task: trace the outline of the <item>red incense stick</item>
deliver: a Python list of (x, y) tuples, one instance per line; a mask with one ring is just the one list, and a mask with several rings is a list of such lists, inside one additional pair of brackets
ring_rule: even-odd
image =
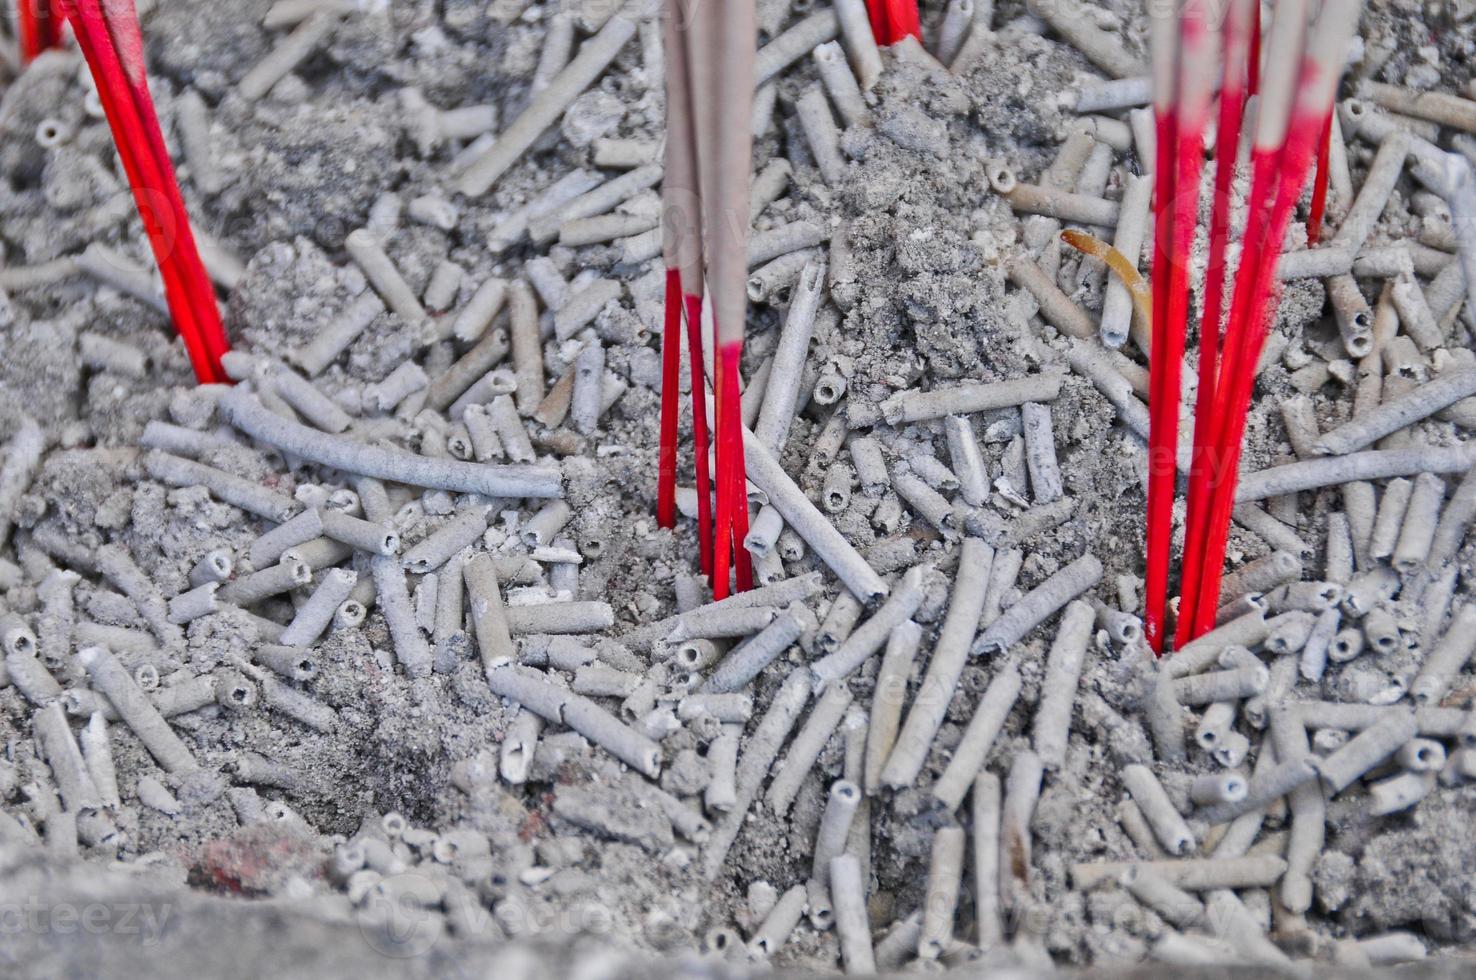
[(662, 392), (658, 460), (657, 523), (665, 529), (675, 526), (675, 494), (676, 486), (681, 332), (683, 303), (680, 272), (675, 266), (668, 264), (666, 272), (665, 304), (662, 351)]
[[(1252, 14), (1260, 0), (1236, 0), (1227, 14), (1224, 30), (1224, 52), (1216, 144), (1216, 163), (1203, 314), (1200, 326), (1194, 440), (1181, 585), (1181, 598), (1196, 593), (1204, 542), (1201, 534), (1191, 532), (1202, 525), (1210, 474), (1209, 444), (1211, 437), (1209, 421), (1213, 418), (1219, 365), (1220, 327), (1224, 309), (1225, 257), (1229, 236), (1231, 198), (1247, 91), (1247, 52)], [(1175, 645), (1181, 646), (1188, 641), (1191, 617), (1180, 615)]]
[(1316, 172), (1306, 229), (1309, 246), (1316, 246), (1320, 241), (1325, 213), (1329, 182), (1331, 126), (1332, 117), (1330, 112), (1323, 125), (1316, 158)]
[(701, 324), (703, 301), (699, 276), (697, 293), (687, 292), (684, 297), (689, 353), (689, 367), (692, 384), (693, 435), (695, 468), (695, 483), (697, 494), (700, 567), (705, 574), (712, 575), (714, 564), (714, 524), (712, 483), (709, 465), (710, 432), (708, 423), (702, 331)]
[(1162, 648), (1170, 554), (1174, 472), (1172, 447), (1166, 472), (1160, 460), (1167, 424), (1165, 409), (1172, 413), (1176, 425), (1176, 406), (1169, 406), (1164, 391), (1165, 373), (1161, 354), (1165, 349), (1168, 327), (1176, 172), (1173, 155), (1177, 142), (1174, 102), (1177, 88), (1177, 61), (1176, 15), (1171, 5), (1149, 5), (1150, 39), (1153, 51), (1153, 105), (1156, 127), (1154, 178), (1153, 316), (1151, 330), (1149, 397), (1150, 421), (1145, 551), (1145, 633), (1151, 648), (1156, 652)]
[[(1209, 19), (1205, 0), (1187, 0), (1181, 15), (1175, 118), (1176, 164), (1171, 258), (1168, 268), (1168, 310), (1161, 346), (1155, 347), (1149, 364), (1160, 367), (1163, 382), (1158, 394), (1162, 403), (1156, 417), (1161, 427), (1161, 440), (1150, 452), (1150, 480), (1158, 479), (1159, 502), (1169, 513), (1159, 513), (1162, 548), (1167, 552), (1174, 495), (1177, 485), (1181, 395), (1181, 375), (1191, 300), (1189, 265), (1197, 225), (1203, 159), (1203, 137), (1212, 99), (1217, 38)], [(1155, 634), (1161, 648), (1164, 637), (1161, 629)], [(1161, 594), (1166, 597), (1166, 580), (1160, 580)]]
[(1260, 89), (1262, 29), (1262, 14), (1260, 0), (1252, 0), (1251, 19), (1247, 57), (1247, 98), (1257, 95)]
[(1247, 306), (1251, 302), (1261, 253), (1268, 248), (1268, 232), (1275, 201), (1276, 170), (1285, 141), (1296, 71), (1304, 35), (1306, 0), (1286, 0), (1277, 8), (1267, 87), (1260, 97), (1256, 136), (1251, 157), (1252, 177), (1247, 221), (1211, 411), (1196, 415), (1196, 429), (1205, 431), (1199, 481), (1191, 480), (1191, 508), (1196, 522), (1186, 527), (1186, 542), (1194, 541), (1197, 552), (1187, 558), (1181, 593), (1180, 616), (1189, 620), (1187, 639), (1199, 634), (1204, 617), (1203, 606), (1207, 604), (1212, 618), (1216, 600), (1205, 596), (1208, 591), (1218, 592), (1218, 579), (1212, 586), (1206, 579), (1211, 564), (1223, 562), (1223, 543), (1218, 548), (1208, 528), (1230, 465), (1227, 457), (1225, 415), (1232, 403), (1248, 329)]
[(148, 86), (143, 39), (134, 0), (103, 0), (104, 15), (127, 80), (131, 94), (161, 180), (157, 189), (162, 191), (173, 217), (177, 242), (174, 252), (202, 340), (216, 369), (217, 381), (226, 378), (218, 360), (230, 349), (220, 317), (214, 287), (204, 267)]

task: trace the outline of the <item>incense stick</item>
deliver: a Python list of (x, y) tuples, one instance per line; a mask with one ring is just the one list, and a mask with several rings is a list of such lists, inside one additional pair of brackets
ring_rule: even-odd
[(1148, 456), (1149, 460), (1145, 546), (1145, 633), (1152, 649), (1161, 651), (1163, 622), (1166, 603), (1174, 480), (1173, 466), (1161, 467), (1155, 461), (1166, 444), (1166, 428), (1176, 423), (1177, 407), (1167, 407), (1164, 353), (1168, 328), (1176, 173), (1173, 156), (1177, 144), (1174, 105), (1177, 89), (1178, 45), (1176, 35), (1177, 12), (1173, 4), (1149, 5), (1152, 63), (1152, 102), (1155, 122), (1153, 290), (1152, 303), (1154, 315), (1151, 333)]
[(1315, 179), (1306, 228), (1308, 247), (1315, 247), (1320, 241), (1327, 200), (1330, 172), (1330, 158), (1333, 112), (1329, 111), (1318, 145)]

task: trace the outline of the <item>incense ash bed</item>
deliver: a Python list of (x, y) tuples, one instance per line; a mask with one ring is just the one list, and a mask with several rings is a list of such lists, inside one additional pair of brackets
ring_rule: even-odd
[(0, 961), (25, 975), (623, 976), (926, 971), (1237, 968), (1305, 976), (1414, 962), (1459, 974), (1476, 940), (1476, 617), (1467, 529), (1476, 513), (1476, 191), (1475, 11), (1350, 0), (1189, 3), (588, 0), (244, 0), (238, 3), (19, 0), (0, 10)]

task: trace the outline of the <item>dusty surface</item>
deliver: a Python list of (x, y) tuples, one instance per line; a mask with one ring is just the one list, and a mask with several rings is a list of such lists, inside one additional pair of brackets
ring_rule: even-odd
[[(171, 719), (205, 772), (183, 781), (165, 775), (122, 723), (109, 726), (121, 794), (116, 839), (81, 856), (208, 892), (303, 903), (325, 918), (372, 929), (395, 880), (411, 890), (419, 941), (462, 964), (455, 944), (572, 937), (662, 955), (719, 957), (715, 930), (755, 931), (749, 885), (763, 880), (780, 892), (805, 882), (825, 791), (845, 766), (844, 735), (834, 735), (784, 818), (760, 800), (714, 881), (698, 874), (702, 846), (674, 833), (636, 774), (576, 736), (547, 731), (525, 785), (497, 781), (496, 751), (517, 709), (490, 693), (474, 652), (463, 644), (423, 679), (405, 676), (378, 610), (361, 627), (333, 628), (312, 650), (318, 673), (302, 690), (337, 714), (336, 730), (322, 734), (262, 705), (236, 710), (213, 704)], [(466, 272), (451, 318), (488, 276), (517, 277), (525, 260), (546, 253), (568, 280), (608, 276), (628, 288), (593, 324), (625, 392), (589, 436), (528, 424), (540, 456), (561, 465), (574, 515), (562, 534), (584, 553), (575, 598), (610, 603), (614, 639), (675, 612), (675, 581), (697, 565), (692, 523), (661, 531), (652, 519), (660, 377), (660, 263), (625, 264), (619, 245), (487, 247), (503, 217), (573, 168), (591, 168), (596, 137), (659, 140), (663, 98), (645, 29), (556, 129), (480, 199), (455, 197), (449, 177), (460, 144), (418, 147), (406, 87), (443, 109), (492, 102), (505, 127), (525, 105), (551, 7), (515, 2), (393, 3), (356, 13), (267, 97), (250, 105), (234, 86), (280, 36), (260, 28), (267, 2), (170, 3), (147, 19), (155, 92), (167, 129), (186, 85), (206, 99), (220, 190), (206, 194), (185, 165), (180, 177), (197, 223), (245, 266), (224, 306), (233, 343), (263, 359), (288, 357), (366, 288), (342, 241), (393, 193), (402, 205), (432, 193), (456, 205), (448, 229), (402, 217), (387, 235), (387, 251), (418, 294), (446, 259)], [(793, 102), (817, 77), (807, 58), (781, 77), (774, 125), (755, 143), (755, 169), (786, 156), (795, 178), (755, 222), (758, 230), (804, 219), (850, 236), (856, 281), (820, 312), (810, 364), (837, 364), (848, 385), (838, 408), (810, 404), (792, 426), (782, 463), (815, 500), (828, 473), (809, 451), (833, 410), (880, 440), (890, 461), (922, 453), (949, 462), (941, 424), (886, 427), (877, 407), (894, 390), (1066, 370), (1061, 340), (1005, 278), (1002, 259), (1030, 243), (1059, 265), (1058, 281), (1095, 313), (1104, 279), (1038, 236), (989, 190), (985, 164), (998, 158), (1032, 181), (1048, 166), (1073, 116), (1074, 90), (1099, 72), (1012, 2), (995, 10), (996, 38), (963, 78), (893, 61), (873, 93), (874, 124), (844, 133), (851, 169), (842, 187), (823, 183), (793, 115)], [(195, 488), (169, 488), (147, 478), (136, 445), (150, 419), (213, 433), (219, 425), (158, 311), (80, 274), (13, 290), (0, 311), (0, 433), (9, 438), (26, 414), (43, 426), (48, 447), (1, 554), (20, 568), (2, 603), (43, 635), (47, 576), (75, 569), (75, 620), (135, 631), (166, 685), (238, 668), (263, 641), (252, 618), (227, 610), (188, 624), (183, 642), (154, 644), (139, 610), (89, 565), (100, 545), (123, 546), (167, 599), (188, 589), (187, 572), (211, 548), (243, 552), (269, 525)], [(1119, 890), (1072, 891), (1072, 863), (1142, 856), (1116, 820), (1123, 764), (1154, 759), (1141, 718), (1136, 647), (1116, 648), (1102, 633), (1091, 645), (1065, 768), (1047, 775), (1035, 816), (1029, 893), (1011, 914), (1012, 943), (983, 953), (996, 963), (1119, 966), (1142, 960), (1166, 926)], [(1333, 805), (1312, 910), (1277, 934), (1291, 949), (1331, 963), (1342, 941), (1404, 929), (1449, 954), (1476, 940), (1476, 787), (1441, 784), (1411, 812), (1369, 816), (1360, 792)], [(80, 59), (56, 53), (0, 91), (0, 257), (7, 268), (38, 267), (101, 240), (143, 266), (149, 253), (100, 121), (86, 112)], [(1144, 448), (1088, 379), (1068, 374), (1051, 413), (1070, 512), (1026, 536), (1015, 598), (1088, 551), (1106, 566), (1092, 597), (1121, 604), (1120, 577), (1141, 575)], [(943, 812), (928, 793), (1003, 658), (1018, 664), (1025, 686), (988, 763), (1002, 777), (1028, 742), (1054, 621), (999, 657), (972, 659), (916, 787), (870, 801), (870, 914), (878, 935), (922, 906), (932, 831), (970, 817)], [(1353, 390), (1315, 367), (1343, 357), (1319, 281), (1288, 282), (1277, 326), (1279, 353), (1261, 373), (1243, 467), (1250, 472), (1291, 458), (1278, 404), (1299, 390), (1312, 395), (1324, 431), (1348, 414)], [(358, 394), (412, 357), (435, 379), (465, 347), (449, 340), (424, 349), (398, 315), (383, 313), (315, 383), (358, 416), (351, 434), (443, 456), (447, 424), (412, 411), (375, 419)], [(1367, 14), (1364, 72), (1385, 81), (1464, 92), (1472, 37), (1466, 10), (1421, 23), (1406, 3)], [(850, 507), (831, 519), (883, 575), (930, 564), (918, 678), (946, 606), (958, 545), (906, 511), (893, 527), (880, 498), (853, 488)], [(0, 806), (47, 839), (55, 790), (31, 738), (33, 707), (13, 686), (0, 691)], [(350, 485), (343, 474), (300, 464), (221, 428), (220, 445), (200, 460), (283, 493)], [(1356, 700), (1354, 672), (1378, 688), (1419, 662), (1417, 601), (1390, 602), (1410, 638), (1398, 653), (1330, 667), (1320, 685), (1300, 680), (1294, 700)], [(384, 814), (404, 816), (383, 887), (367, 898), (330, 871), (336, 846), (359, 837), (385, 840)], [(665, 736), (663, 788), (699, 807), (709, 739), (692, 724)], [(1341, 506), (1335, 489), (1272, 505), (1307, 544), (1306, 578), (1321, 578), (1327, 513)], [(431, 534), (463, 501), (406, 488), (392, 497), (405, 549)], [(1016, 408), (973, 417), (991, 479), (1009, 473), (1021, 426)], [(836, 934), (801, 924), (773, 964), (827, 970), (839, 967)], [(133, 347), (148, 359), (143, 376), (78, 363), (77, 336), (87, 331)], [(745, 373), (753, 373), (776, 345), (788, 292), (751, 308)], [(680, 693), (683, 678), (662, 642), (629, 649), (663, 701)], [(1405, 240), (1420, 229), (1406, 175), (1373, 235), (1375, 242)], [(510, 557), (527, 551), (513, 531), (539, 504), (508, 502), (479, 547)], [(810, 634), (752, 684), (756, 718), (786, 675), (815, 655)], [(1091, 15), (1142, 54), (1144, 26), (1133, 4), (1107, 3)], [(489, 844), (485, 855), (438, 861), (432, 844), (458, 830)], [(1182, 809), (1189, 776), (1217, 768), (1194, 750), (1188, 763), (1159, 773)], [(970, 876), (965, 874), (954, 957), (975, 956)], [(1240, 526), (1231, 537), (1232, 568), (1274, 549)], [(180, 804), (173, 814), (141, 802), (139, 780), (162, 780)], [(580, 346), (548, 341), (547, 382), (564, 375)], [(1413, 440), (1446, 445), (1465, 435), (1448, 421), (1415, 426)], [(60, 118), (71, 138), (47, 151), (33, 137), (43, 118)], [(1032, 501), (997, 493), (985, 507), (1008, 524)], [(877, 657), (849, 681), (857, 706), (870, 705)], [(281, 624), (293, 616), (293, 603), (280, 595), (253, 610)], [(1269, 923), (1272, 892), (1244, 889), (1245, 906)], [(55, 673), (63, 687), (85, 686), (86, 674), (68, 655)], [(1354, 142), (1349, 153), (1357, 188), (1373, 148)], [(822, 619), (838, 586), (830, 573), (811, 607)], [(789, 577), (825, 568), (808, 553), (783, 565)], [(650, 190), (621, 206), (634, 214), (657, 206)], [(1466, 321), (1455, 321), (1451, 346), (1469, 346)]]

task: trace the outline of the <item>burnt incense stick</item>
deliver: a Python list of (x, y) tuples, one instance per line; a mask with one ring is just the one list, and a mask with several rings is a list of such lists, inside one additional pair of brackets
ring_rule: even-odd
[(1068, 229), (1061, 232), (1062, 240), (1079, 251), (1102, 261), (1115, 273), (1127, 288), (1133, 305), (1134, 313), (1145, 326), (1151, 324), (1153, 316), (1151, 288), (1129, 259), (1115, 247), (1079, 229)]

